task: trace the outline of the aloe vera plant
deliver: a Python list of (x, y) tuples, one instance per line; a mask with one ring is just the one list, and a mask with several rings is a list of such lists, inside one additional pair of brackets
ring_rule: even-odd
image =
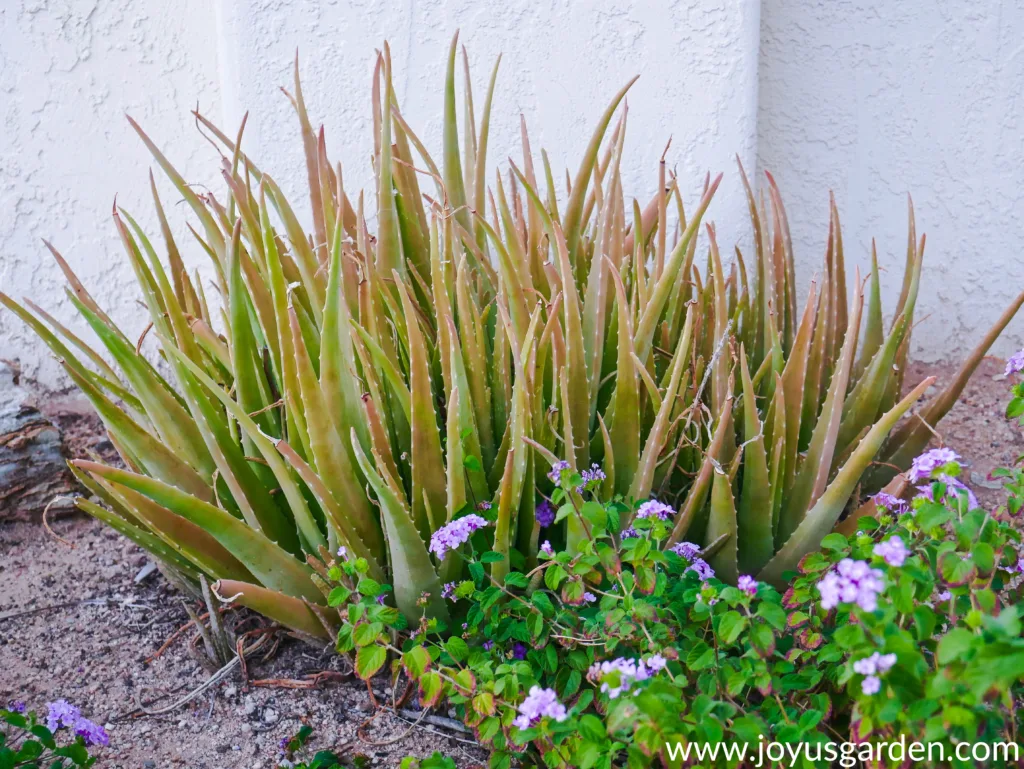
[[(133, 126), (198, 222), (189, 245), (208, 254), (221, 305), (211, 307), (198, 276), (187, 273), (151, 176), (163, 243), (158, 245), (119, 207), (113, 218), (150, 313), (150, 341), (167, 367), (157, 367), (106, 315), (55, 249), (50, 248), (69, 282), (68, 296), (104, 347), (107, 359), (49, 316), (0, 296), (47, 343), (102, 417), (124, 467), (76, 460), (71, 469), (104, 506), (81, 498), (79, 506), (151, 551), (180, 580), (218, 579), (217, 592), (311, 637), (328, 638), (335, 624), (317, 574), (339, 546), (366, 562), (369, 578), (392, 585), (394, 605), (410, 620), (448, 617), (439, 589), (462, 569), (456, 556), (439, 561), (427, 550), (433, 533), (469, 510), (488, 511), (492, 578), (537, 558), (537, 492), (550, 493), (549, 466), (560, 461), (581, 472), (598, 463), (605, 473), (601, 491), (634, 503), (655, 496), (679, 507), (669, 545), (687, 539), (703, 543), (724, 578), (743, 571), (776, 581), (829, 532), (848, 505), (889, 481), (874, 459), (905, 466), (923, 442), (913, 422), (891, 432), (928, 383), (900, 398), (923, 254), (911, 211), (907, 266), (894, 321), (884, 324), (877, 261), (873, 259), (866, 310), (859, 275), (849, 290), (838, 216), (833, 203), (825, 263), (801, 309), (784, 207), (772, 178), (760, 198), (747, 186), (756, 249), (724, 266), (713, 226), (702, 223), (722, 176), (708, 180), (691, 206), (662, 160), (657, 194), (643, 203), (627, 199), (620, 172), (627, 118), (621, 89), (603, 112), (575, 176), (561, 188), (545, 152), (538, 163), (523, 123), (521, 160), (487, 180), (488, 128), (498, 69), (495, 65), (479, 115), (467, 77), (462, 126), (455, 94), (458, 42), (451, 43), (443, 98), (444, 132), (441, 160), (433, 158), (404, 119), (394, 92), (388, 45), (377, 59), (373, 82), (375, 205), (345, 189), (342, 165), (328, 159), (323, 131), (310, 123), (296, 69), (293, 100), (305, 152), (313, 232), (304, 231), (297, 208), (243, 150), (244, 126), (232, 137), (196, 114), (222, 148), (224, 195), (197, 195), (137, 123)], [(1022, 294), (951, 386), (920, 412), (932, 425), (949, 409), (985, 349), (1024, 299)], [(580, 517), (570, 516), (544, 535), (577, 547), (587, 534)], [(697, 259), (702, 224), (707, 231), (708, 252)]]

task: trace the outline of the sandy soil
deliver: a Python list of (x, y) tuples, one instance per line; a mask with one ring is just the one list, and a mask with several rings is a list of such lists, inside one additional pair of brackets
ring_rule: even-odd
[[(81, 707), (84, 715), (108, 727), (112, 746), (100, 752), (99, 766), (121, 769), (177, 767), (212, 769), (277, 767), (279, 739), (293, 734), (305, 721), (317, 729), (313, 745), (351, 756), (362, 754), (375, 766), (394, 767), (406, 755), (426, 756), (438, 749), (466, 768), (483, 762), (487, 755), (452, 730), (415, 727), (382, 710), (359, 738), (355, 730), (375, 713), (364, 683), (354, 680), (326, 684), (317, 689), (300, 690), (244, 685), (237, 670), (210, 692), (171, 712), (160, 716), (131, 716), (141, 702), (153, 711), (171, 704), (203, 683), (209, 675), (190, 653), (185, 635), (152, 663), (145, 661), (188, 619), (181, 597), (157, 572), (138, 585), (133, 579), (147, 560), (144, 553), (124, 538), (91, 519), (76, 517), (53, 522), (54, 533), (75, 546), (64, 545), (35, 524), (17, 523), (0, 525), (0, 703), (17, 698), (40, 710), (53, 699), (64, 698)], [(351, 668), (338, 656), (287, 638), (270, 662), (250, 661), (249, 679), (297, 679), (326, 669), (347, 674)], [(388, 683), (381, 679), (374, 686), (382, 694)]]
[[(407, 754), (425, 756), (438, 749), (466, 768), (485, 761), (485, 754), (463, 736), (442, 727), (413, 727), (382, 709), (360, 736), (356, 730), (376, 712), (363, 683), (350, 680), (302, 690), (245, 685), (237, 671), (209, 692), (167, 714), (132, 716), (142, 702), (151, 710), (168, 706), (204, 682), (209, 674), (195, 661), (184, 636), (153, 662), (146, 661), (188, 618), (179, 595), (157, 572), (137, 585), (133, 579), (148, 559), (135, 545), (90, 519), (70, 518), (54, 522), (54, 532), (74, 547), (61, 543), (38, 526), (22, 523), (0, 524), (0, 702), (17, 697), (38, 708), (61, 696), (81, 706), (85, 715), (107, 725), (113, 744), (101, 754), (100, 766), (121, 769), (184, 767), (191, 769), (268, 768), (277, 766), (278, 742), (308, 721), (316, 730), (315, 745), (352, 756), (364, 754), (374, 766), (393, 767)], [(965, 456), (972, 486), (985, 504), (998, 504), (1002, 495), (986, 478), (993, 466), (1010, 463), (1024, 451), (1024, 432), (1002, 416), (1010, 384), (1001, 378), (1002, 362), (987, 359), (939, 430), (945, 443)], [(272, 660), (250, 662), (248, 680), (295, 679), (323, 670), (348, 673), (347, 664), (336, 656), (287, 639)], [(946, 381), (955, 367), (914, 365), (907, 378), (908, 387), (931, 373)]]

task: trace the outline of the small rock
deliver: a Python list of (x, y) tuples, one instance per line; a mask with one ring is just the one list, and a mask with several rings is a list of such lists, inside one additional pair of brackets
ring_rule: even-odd
[(155, 761), (148, 760), (143, 762), (144, 769), (153, 769), (157, 766)]
[(264, 710), (263, 715), (263, 721), (268, 724), (272, 724), (277, 722), (279, 717), (277, 711), (273, 708), (268, 707)]

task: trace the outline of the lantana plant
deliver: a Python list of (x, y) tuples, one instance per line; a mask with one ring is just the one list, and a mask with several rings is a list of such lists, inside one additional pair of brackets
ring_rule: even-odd
[(28, 769), (43, 767), (50, 769), (69, 769), (73, 767), (91, 767), (98, 761), (97, 756), (90, 756), (90, 747), (104, 747), (109, 745), (109, 736), (103, 727), (84, 717), (79, 709), (65, 700), (58, 700), (49, 704), (45, 718), (28, 709), (23, 701), (13, 701), (0, 708), (0, 767), (24, 767)]

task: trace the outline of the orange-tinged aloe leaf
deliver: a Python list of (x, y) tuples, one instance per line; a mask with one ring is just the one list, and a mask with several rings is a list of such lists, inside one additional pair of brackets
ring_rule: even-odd
[(723, 470), (716, 469), (712, 483), (709, 515), (705, 541), (709, 543), (725, 538), (724, 545), (719, 547), (709, 562), (714, 569), (718, 578), (733, 585), (738, 579), (739, 575), (737, 541), (737, 513), (729, 474)]
[[(354, 500), (353, 496), (339, 498), (328, 486), (330, 476), (322, 472), (318, 475), (284, 440), (277, 440), (274, 445), (306, 484), (329, 520), (338, 541), (331, 541), (331, 548), (335, 550), (338, 544), (344, 545), (356, 557), (365, 558), (370, 566), (369, 576), (379, 581), (384, 576), (379, 560), (385, 550), (382, 534), (376, 526), (376, 520), (371, 517), (370, 522), (377, 530), (370, 532), (375, 535), (376, 542), (368, 543), (361, 534), (363, 520), (357, 518), (348, 507)], [(365, 505), (367, 499), (359, 488), (360, 495)]]
[(689, 313), (674, 354), (669, 372), (669, 382), (644, 446), (637, 471), (633, 478), (628, 497), (635, 500), (646, 500), (650, 495), (658, 460), (666, 444), (671, 418), (674, 412), (683, 372), (686, 366), (692, 337), (695, 313)]
[(76, 497), (75, 506), (79, 509), (106, 524), (163, 562), (168, 563), (191, 579), (198, 580), (200, 572), (195, 566), (183, 558), (162, 539), (151, 532), (134, 525), (112, 512), (82, 497)]
[(823, 538), (832, 530), (864, 472), (873, 460), (886, 436), (900, 418), (935, 379), (927, 378), (873, 425), (836, 476), (779, 551), (759, 574), (758, 578), (779, 587), (783, 584), (783, 576), (785, 572), (796, 569), (799, 562), (806, 554), (818, 548)]
[(134, 462), (156, 477), (206, 501), (213, 501), (213, 493), (209, 483), (181, 458), (122, 411), (94, 385), (66, 362), (62, 362), (67, 373), (88, 399), (120, 446), (130, 454)]
[(580, 164), (562, 220), (564, 224), (562, 228), (569, 251), (574, 261), (579, 258), (579, 241), (582, 228), (584, 208), (588, 184), (593, 171), (604, 135), (615, 111), (627, 92), (639, 76), (636, 76), (629, 81), (614, 97), (600, 118)]
[(854, 370), (856, 381), (861, 378), (884, 341), (880, 278), (875, 241), (872, 238), (870, 289), (865, 329), (859, 357)]
[[(102, 376), (114, 382), (120, 382), (118, 375), (96, 351), (47, 312), (26, 297), (24, 304), (45, 321), (56, 331), (87, 356), (91, 362), (99, 368)], [(141, 408), (137, 400), (133, 398), (134, 404)], [(124, 393), (129, 392), (124, 389)]]
[[(502, 585), (510, 567), (509, 554), (513, 533), (512, 524), (514, 515), (526, 513), (521, 507), (528, 461), (531, 450), (525, 439), (532, 438), (528, 397), (528, 380), (524, 359), (528, 357), (534, 344), (540, 313), (539, 307), (534, 313), (521, 348), (513, 347), (513, 358), (516, 374), (512, 394), (509, 430), (510, 444), (501, 481), (494, 501), (497, 509), (493, 549), (504, 556), (503, 560), (492, 564), (491, 577)], [(502, 319), (506, 334), (512, 342), (511, 323), (503, 311)]]
[(457, 120), (457, 110), (455, 88), (455, 78), (458, 32), (452, 38), (448, 56), (444, 96), (443, 139), (443, 178), (449, 206), (455, 213), (456, 218), (467, 232), (473, 232), (473, 225), (466, 209), (466, 195), (460, 157)]
[(350, 320), (350, 327), (356, 331), (375, 365), (380, 369), (391, 388), (407, 418), (411, 421), (412, 413), (412, 403), (410, 391), (398, 369), (385, 352), (362, 326), (357, 324), (356, 320)]
[[(227, 601), (244, 606), (286, 627), (302, 636), (315, 640), (318, 645), (331, 641), (333, 637), (307, 602), (281, 592), (245, 582), (225, 579), (217, 581), (212, 587), (215, 594), (223, 601)], [(330, 616), (326, 611), (319, 616)]]
[(239, 560), (262, 584), (290, 595), (321, 603), (325, 600), (310, 580), (311, 569), (297, 560), (268, 538), (225, 511), (155, 479), (91, 462), (79, 460), (74, 463), (85, 472), (102, 477), (115, 486), (121, 485), (133, 489), (204, 529)]
[[(807, 376), (815, 324), (816, 300), (816, 282), (812, 280), (802, 318), (799, 325), (785, 366), (781, 375), (781, 384), (784, 391), (784, 400), (786, 411), (784, 417), (786, 433), (784, 437), (784, 453), (785, 469), (782, 478), (783, 489), (789, 489), (794, 478), (801, 434), (801, 422), (805, 399), (805, 380)], [(776, 444), (779, 437), (772, 433), (772, 443)]]
[(113, 329), (117, 329), (116, 325), (103, 311), (99, 306), (60, 253), (49, 241), (43, 238), (43, 242), (51, 253), (74, 292), (75, 296)]
[(137, 123), (131, 117), (126, 115), (128, 121), (181, 195), (188, 203), (202, 224), (208, 240), (216, 257), (215, 264), (223, 286), (224, 281), (222, 267), (222, 262), (226, 247), (226, 242), (217, 222), (205, 205), (193, 191), (189, 185)]
[(565, 328), (566, 366), (568, 397), (563, 399), (563, 407), (569, 415), (574, 432), (579, 436), (572, 447), (575, 451), (575, 467), (584, 469), (589, 467), (589, 407), (590, 399), (585, 357), (579, 298), (569, 259), (568, 248), (560, 226), (554, 225), (559, 270), (563, 286), (563, 303)]
[[(424, 542), (410, 511), (404, 500), (393, 490), (366, 456), (353, 432), (350, 439), (358, 463), (374, 492), (380, 506), (385, 535), (389, 545), (395, 597), (397, 607), (412, 624), (416, 624), (423, 615), (447, 620), (448, 612), (440, 593), (441, 585)], [(422, 593), (430, 593), (425, 608), (418, 605)], [(457, 557), (451, 553), (447, 557)]]
[(317, 140), (310, 122), (300, 82), (298, 50), (294, 62), (294, 96), (292, 102), (298, 116), (305, 158), (310, 201), (312, 210), (315, 238), (320, 254), (320, 261), (325, 262), (327, 258), (327, 241), (328, 233), (325, 223), (323, 201), (321, 192)]
[(665, 546), (677, 544), (687, 532), (699, 511), (704, 507), (712, 477), (723, 451), (728, 433), (732, 432), (732, 422), (731, 418), (733, 402), (730, 398), (725, 404), (722, 413), (718, 415), (718, 421), (713, 436), (696, 477), (681, 508), (672, 531)]
[[(476, 146), (473, 192), (473, 206), (477, 212), (483, 212), (485, 208), (486, 190), (486, 164), (493, 97), (501, 57), (500, 53), (495, 62), (491, 75), (486, 95), (480, 124), (479, 139)], [(479, 226), (476, 230), (476, 241), (479, 248), (483, 251), (486, 246), (486, 235)]]
[(442, 517), (446, 508), (445, 472), (439, 431), (432, 393), (426, 342), (421, 332), (417, 315), (404, 283), (396, 270), (393, 274), (401, 299), (407, 328), (410, 377), (412, 445), (411, 463), (412, 473), (412, 506), (413, 516), (424, 540), (428, 539), (431, 533), (442, 525)]
[(743, 400), (744, 441), (743, 476), (738, 505), (735, 514), (738, 537), (736, 544), (739, 568), (744, 574), (756, 572), (768, 562), (774, 552), (772, 526), (772, 488), (763, 430), (758, 414), (755, 393), (751, 380), (745, 352), (741, 346), (740, 360)]
[(315, 552), (320, 545), (326, 545), (326, 541), (320, 531), (298, 486), (277, 451), (273, 440), (260, 431), (259, 426), (237, 403), (234, 399), (211, 379), (197, 366), (174, 348), (166, 348), (169, 353), (180, 361), (206, 389), (218, 399), (260, 451), (281, 487), (295, 520), (307, 551)]
[(633, 361), (634, 353), (632, 347), (632, 324), (627, 296), (620, 277), (609, 259), (609, 270), (615, 286), (618, 321), (618, 348), (616, 384), (612, 398), (614, 413), (610, 434), (615, 460), (615, 492), (625, 494), (631, 486), (639, 464), (640, 452), (640, 423), (638, 383)]
[[(326, 277), (310, 245), (299, 221), (283, 193), (272, 178), (265, 174), (261, 181), (261, 186), (283, 222), (288, 236), (291, 254), (300, 275), (302, 286), (309, 300), (310, 309), (318, 325), (322, 323), (322, 308), (324, 304)], [(268, 261), (273, 257), (266, 243), (268, 235), (272, 230), (265, 206), (261, 203), (261, 223), (264, 230), (265, 249)], [(285, 261), (275, 242), (275, 251), (281, 261)]]
[(687, 255), (690, 245), (697, 233), (701, 219), (721, 181), (723, 175), (719, 175), (705, 192), (685, 231), (669, 257), (664, 272), (650, 291), (650, 298), (636, 327), (634, 345), (638, 356), (645, 364), (652, 347), (656, 328), (671, 294), (678, 292), (678, 282), (681, 274), (685, 280), (686, 272), (681, 272), (684, 261), (688, 262)]
[(863, 296), (858, 275), (853, 311), (849, 316), (844, 344), (830, 383), (828, 393), (815, 426), (811, 441), (792, 489), (787, 495), (780, 514), (778, 535), (782, 542), (788, 540), (803, 519), (807, 511), (817, 500), (826, 488), (835, 451), (859, 326), (863, 300)]
[[(933, 435), (933, 428), (945, 416), (955, 403), (988, 350), (1024, 303), (1024, 292), (1018, 295), (961, 365), (950, 384), (926, 403), (913, 418), (899, 426), (885, 446), (884, 458), (887, 463), (903, 468), (909, 467), (913, 459), (921, 453)], [(877, 488), (887, 483), (896, 472), (892, 467), (877, 467), (872, 472), (869, 488)]]
[(126, 340), (111, 329), (83, 305), (78, 305), (78, 309), (104, 344), (131, 384), (160, 438), (174, 453), (183, 458), (205, 479), (211, 478), (215, 466), (193, 417), (182, 404), (178, 395), (143, 357)]
[(212, 578), (228, 578), (250, 580), (254, 578), (250, 571), (210, 534), (200, 526), (158, 504), (146, 496), (126, 486), (121, 486), (90, 476), (75, 467), (76, 477), (90, 479), (92, 483), (102, 488), (144, 524), (183, 560)]

